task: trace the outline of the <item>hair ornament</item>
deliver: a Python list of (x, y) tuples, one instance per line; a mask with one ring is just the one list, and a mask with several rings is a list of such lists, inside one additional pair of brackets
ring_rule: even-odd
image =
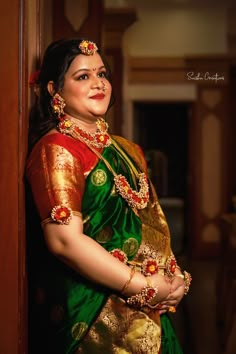
[(29, 80), (29, 85), (30, 87), (34, 87), (34, 85), (38, 84), (39, 80), (40, 70), (37, 70), (32, 73), (31, 74)]
[(39, 96), (40, 89), (39, 80), (40, 70), (37, 70), (32, 73), (31, 74), (29, 80), (29, 87), (33, 89), (34, 93), (38, 96)]
[(98, 48), (96, 44), (94, 42), (87, 40), (83, 40), (79, 45), (79, 49), (81, 50), (82, 54), (86, 55), (88, 56), (93, 55), (97, 52)]

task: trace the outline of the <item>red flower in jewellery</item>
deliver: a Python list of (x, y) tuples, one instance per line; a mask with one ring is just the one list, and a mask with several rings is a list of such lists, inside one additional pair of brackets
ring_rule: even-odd
[(116, 258), (120, 260), (121, 262), (126, 263), (127, 263), (128, 259), (126, 253), (121, 250), (117, 248), (118, 249), (113, 249), (110, 253)]
[(58, 205), (60, 206), (56, 206), (52, 209), (51, 216), (52, 220), (56, 222), (56, 223), (63, 224), (69, 224), (70, 221), (72, 217), (72, 210), (68, 207)]
[(94, 55), (97, 51), (98, 50), (97, 45), (93, 42), (88, 40), (84, 40), (80, 43), (79, 48), (84, 55)]
[(75, 129), (82, 139), (86, 142), (97, 147), (105, 147), (110, 145), (110, 137), (107, 133), (97, 132), (93, 134), (90, 134), (86, 132), (82, 129), (78, 127), (75, 128)]
[(118, 192), (127, 202), (131, 207), (131, 208), (144, 209), (147, 205), (149, 198), (149, 189), (147, 177), (144, 173), (140, 173), (139, 176), (139, 181), (138, 181), (140, 188), (139, 192), (136, 191), (132, 189), (126, 178), (122, 175), (116, 175), (114, 178), (115, 185)]
[(109, 134), (107, 133), (108, 125), (102, 118), (97, 120), (96, 124), (97, 126), (97, 130), (95, 133), (91, 133), (87, 132), (83, 129), (78, 126), (64, 115), (59, 119), (58, 127), (59, 131), (63, 134), (68, 134), (76, 138), (90, 146), (93, 146), (97, 148), (103, 148), (108, 146), (111, 144), (111, 140)]
[(145, 259), (143, 263), (142, 264), (142, 273), (146, 276), (150, 276), (158, 272), (158, 264), (156, 260), (151, 258), (149, 259)]
[(60, 123), (58, 124), (60, 124), (60, 128), (62, 132), (70, 128), (72, 125), (73, 124), (71, 120), (65, 118), (65, 116), (59, 118)]
[(101, 143), (106, 146), (108, 141), (110, 138), (111, 137), (107, 134), (99, 135), (100, 134), (95, 134), (95, 138), (99, 144), (100, 143)]
[(155, 297), (158, 293), (158, 288), (146, 287), (144, 287), (141, 291), (141, 292), (128, 298), (127, 298), (126, 302), (130, 305), (136, 308), (142, 308), (143, 306), (147, 306), (151, 308), (155, 308), (155, 304), (154, 306), (150, 304), (151, 302)]
[(146, 288), (146, 290), (145, 299), (147, 303), (154, 298), (157, 294), (157, 289), (153, 288)]
[(85, 143), (97, 156), (100, 159), (104, 162), (106, 166), (113, 175), (115, 184), (116, 190), (120, 195), (124, 199), (125, 199), (129, 206), (134, 209), (143, 209), (147, 206), (149, 199), (149, 190), (148, 177), (143, 173), (135, 173), (135, 175), (139, 189), (138, 191), (132, 189), (130, 185), (125, 176), (121, 174), (116, 174), (109, 162), (94, 148), (104, 148), (109, 146), (112, 142), (112, 141), (107, 131), (108, 129), (108, 125), (103, 118), (99, 119), (96, 123), (97, 127), (96, 133), (91, 133), (87, 132), (74, 123), (69, 123), (69, 120), (64, 116), (59, 120), (58, 129), (62, 134), (67, 134)]
[(174, 274), (176, 269), (177, 263), (175, 257), (172, 255), (167, 258), (166, 265), (166, 274), (170, 277), (172, 277)]

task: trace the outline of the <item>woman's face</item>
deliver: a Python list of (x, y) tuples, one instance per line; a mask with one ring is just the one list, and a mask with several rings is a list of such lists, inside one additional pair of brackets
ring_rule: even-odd
[(66, 105), (64, 110), (67, 115), (86, 121), (90, 121), (102, 116), (106, 113), (110, 100), (112, 88), (110, 83), (106, 78), (106, 69), (102, 60), (99, 54), (97, 53), (91, 56), (81, 55), (81, 54), (76, 57), (71, 64), (65, 76), (64, 85), (60, 93), (63, 98), (64, 98)]

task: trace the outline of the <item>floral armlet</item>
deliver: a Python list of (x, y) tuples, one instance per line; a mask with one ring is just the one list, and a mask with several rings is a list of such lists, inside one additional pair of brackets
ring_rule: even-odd
[(72, 218), (72, 215), (82, 216), (82, 214), (80, 212), (76, 211), (72, 211), (71, 208), (68, 207), (63, 205), (59, 205), (52, 208), (51, 215), (49, 218), (45, 219), (41, 222), (42, 227), (43, 226), (48, 223), (57, 223), (61, 225), (68, 225), (70, 222)]

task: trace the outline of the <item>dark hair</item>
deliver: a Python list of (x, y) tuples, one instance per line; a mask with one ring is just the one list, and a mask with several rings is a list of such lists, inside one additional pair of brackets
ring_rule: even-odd
[[(50, 102), (52, 98), (48, 91), (47, 86), (49, 81), (54, 81), (55, 90), (58, 91), (63, 88), (65, 75), (74, 59), (78, 55), (82, 53), (78, 45), (85, 39), (62, 39), (51, 43), (47, 48), (44, 55), (38, 79), (38, 95), (31, 109), (29, 117), (29, 149), (30, 151), (34, 144), (46, 133), (51, 129), (56, 127), (57, 123), (56, 115), (52, 110)], [(106, 68), (106, 74), (109, 81), (111, 84), (111, 72), (107, 62), (99, 48), (97, 52), (101, 57)], [(114, 102), (114, 96), (112, 95), (108, 109)]]

